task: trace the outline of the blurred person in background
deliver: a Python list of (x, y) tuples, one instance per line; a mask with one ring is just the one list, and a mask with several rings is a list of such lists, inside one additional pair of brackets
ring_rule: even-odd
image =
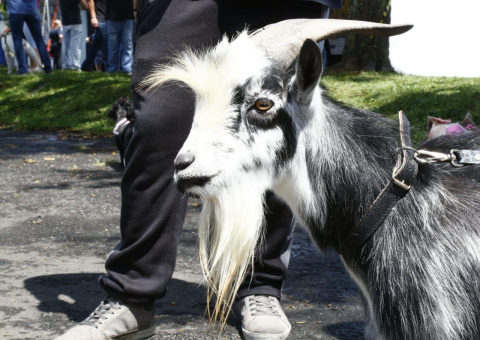
[(53, 58), (54, 62), (54, 69), (62, 70), (62, 59), (61, 61), (63, 35), (62, 32), (62, 24), (60, 20), (55, 20), (53, 28), (49, 34), (50, 44), (50, 51), (49, 51)]
[(87, 49), (86, 58), (82, 64), (81, 69), (83, 71), (91, 71), (98, 70), (95, 60), (100, 50), (104, 60), (107, 60), (108, 50), (108, 44), (107, 29), (105, 20), (106, 8), (106, 0), (88, 0), (88, 9), (90, 14), (92, 27), (95, 29), (95, 41)]
[(63, 43), (62, 43), (64, 51), (63, 69), (70, 70), (75, 70), (79, 71), (81, 68), (81, 54), (82, 32), (81, 10), (86, 10), (88, 7), (86, 0), (60, 0), (59, 4), (63, 22)]
[[(7, 65), (7, 63), (3, 49), (0, 43), (0, 67), (6, 67)], [(0, 21), (5, 21), (5, 19), (2, 12), (0, 12)], [(0, 32), (0, 35), (4, 34), (2, 33), (4, 32)], [(1, 0), (0, 0), (0, 4), (1, 4)]]
[(120, 72), (131, 73), (132, 71), (133, 59), (133, 37), (134, 15), (134, 9), (132, 0), (106, 0), (106, 21), (108, 40), (107, 65), (107, 72)]
[(12, 36), (18, 67), (17, 74), (24, 74), (28, 73), (28, 68), (26, 56), (23, 44), (23, 32), (24, 24), (26, 24), (32, 36), (39, 53), (41, 61), (43, 65), (43, 71), (50, 74), (52, 70), (50, 57), (47, 51), (45, 42), (43, 39), (41, 31), (41, 24), (37, 4), (37, 0), (9, 0), (7, 8)]

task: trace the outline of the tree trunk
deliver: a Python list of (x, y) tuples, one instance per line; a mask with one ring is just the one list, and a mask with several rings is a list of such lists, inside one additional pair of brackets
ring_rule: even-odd
[[(348, 34), (346, 38), (342, 62), (340, 69), (360, 71), (366, 70), (383, 71), (389, 71), (393, 69), (390, 63), (389, 54), (389, 38), (374, 36), (355, 34)], [(380, 23), (390, 23), (391, 4), (391, 0), (351, 0), (348, 16), (349, 20), (359, 20)]]

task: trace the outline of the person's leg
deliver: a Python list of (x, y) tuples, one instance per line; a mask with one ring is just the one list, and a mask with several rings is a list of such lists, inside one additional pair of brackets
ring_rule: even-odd
[(79, 25), (71, 25), (71, 39), (72, 59), (72, 63), (73, 69), (78, 70), (82, 69), (81, 68), (81, 45), (83, 41), (82, 40), (82, 33), (83, 29), (81, 24), (77, 24)]
[(26, 18), (26, 22), (37, 47), (38, 53), (39, 51), (41, 61), (44, 67), (44, 71), (48, 73), (52, 70), (50, 57), (47, 51), (46, 46), (41, 33), (40, 19), (39, 19), (38, 15), (27, 15)]
[(25, 19), (23, 15), (17, 14), (10, 14), (9, 18), (11, 29), (12, 38), (14, 45), (15, 52), (15, 56), (17, 60), (18, 70), (17, 68), (17, 73), (24, 74), (28, 73), (28, 69), (26, 57), (23, 45), (23, 27)]
[(92, 71), (96, 68), (94, 63), (96, 52), (95, 43), (91, 44), (86, 44), (86, 55), (85, 59), (82, 63), (81, 66), (81, 70), (87, 72)]
[[(40, 59), (35, 42), (29, 28), (27, 24), (27, 22), (29, 15), (24, 15), (25, 20), (23, 30), (24, 39), (28, 42), (29, 46), (24, 44), (24, 48), (27, 56), (27, 65), (29, 60), (30, 63), (30, 70), (33, 70), (41, 67), (40, 60)], [(31, 48), (27, 48), (27, 46), (29, 47)], [(38, 61), (39, 63), (36, 62)]]
[(253, 273), (249, 272), (237, 294), (238, 298), (240, 299), (250, 295), (264, 295), (273, 296), (280, 300), (282, 286), (287, 274), (287, 263), (290, 258), (282, 259), (282, 254), (290, 255), (287, 251), (292, 241), (293, 225), (293, 215), (287, 205), (276, 197), (273, 193), (269, 192), (266, 196), (266, 200), (267, 206), (265, 214), (266, 220), (266, 232), (265, 243), (262, 249), (259, 249), (253, 268)]
[[(177, 249), (185, 215), (187, 200), (173, 181), (174, 159), (187, 137), (193, 120), (194, 100), (191, 92), (181, 87), (160, 89), (154, 92), (133, 91), (135, 117), (133, 137), (126, 149), (125, 158), (126, 167), (122, 183), (122, 204), (120, 226), (122, 239), (119, 245), (109, 256), (105, 265), (108, 274), (99, 279), (100, 285), (111, 298), (118, 300), (124, 308), (135, 308), (135, 313), (139, 313), (139, 306), (144, 306), (151, 311), (154, 300), (164, 296), (175, 266)], [(173, 0), (169, 2), (144, 2), (146, 9), (142, 11), (142, 19), (139, 23), (138, 38), (132, 77), (132, 89), (136, 87), (152, 70), (156, 62), (165, 62), (173, 51), (181, 49), (183, 43), (195, 48), (212, 45), (220, 38), (216, 17), (218, 10), (216, 2), (212, 0), (201, 1)], [(81, 335), (90, 340), (91, 333), (98, 337), (105, 336), (107, 320), (101, 320), (99, 315), (112, 303), (99, 305), (99, 310), (88, 319), (93, 321), (73, 328), (57, 340), (77, 340)], [(143, 329), (148, 331), (153, 317), (152, 312)], [(161, 31), (169, 31), (169, 35), (158, 34), (152, 27), (156, 27)], [(199, 34), (198, 22), (204, 23)], [(145, 317), (136, 318), (143, 321)]]
[(85, 60), (82, 62), (81, 69), (83, 71), (94, 71), (95, 69), (95, 57), (99, 49), (100, 44), (98, 42), (98, 36), (97, 34), (98, 28), (95, 32), (95, 41), (91, 44), (87, 44)]
[(71, 27), (72, 26), (68, 25), (63, 27), (63, 39), (62, 43), (63, 47), (63, 69), (71, 69), (73, 66), (71, 46)]
[(53, 62), (53, 69), (59, 70), (59, 50), (57, 46), (53, 47), (53, 43), (50, 48), (50, 53), (52, 54)]
[(105, 61), (104, 66), (106, 70), (107, 68), (108, 54), (108, 41), (107, 26), (105, 22), (99, 22), (99, 26), (97, 32), (99, 31), (102, 37), (101, 42), (101, 48), (103, 56), (103, 60)]
[[(100, 279), (101, 286), (111, 295), (128, 302), (140, 302), (149, 301), (163, 297), (174, 269), (179, 235), (183, 222), (186, 206), (186, 200), (173, 181), (174, 166), (173, 161), (188, 135), (193, 117), (194, 99), (189, 90), (169, 86), (153, 92), (133, 91), (135, 114), (134, 133), (125, 155), (126, 167), (122, 185), (122, 208), (121, 215), (122, 247), (110, 255), (106, 263), (107, 271), (109, 275)], [(175, 50), (180, 50), (184, 43), (194, 48), (211, 45), (220, 39), (216, 18), (218, 10), (215, 1), (211, 0), (196, 2), (181, 0), (173, 0), (170, 4), (155, 2), (145, 4), (138, 26), (137, 45), (132, 77), (132, 86), (133, 90), (152, 70), (156, 62), (166, 62)], [(158, 34), (159, 31), (169, 31), (169, 35)], [(199, 32), (198, 22), (205, 23)], [(129, 268), (128, 273), (123, 268)]]
[(120, 66), (119, 47), (120, 49), (119, 32), (120, 28), (117, 20), (107, 20), (106, 25), (107, 25), (108, 47), (108, 65), (107, 72), (116, 72), (120, 71)]
[(126, 73), (132, 72), (133, 58), (133, 32), (134, 20), (123, 20), (122, 41), (122, 46), (121, 59), (122, 71)]

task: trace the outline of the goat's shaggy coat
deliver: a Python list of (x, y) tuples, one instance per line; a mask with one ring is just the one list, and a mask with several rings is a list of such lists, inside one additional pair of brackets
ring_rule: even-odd
[[(253, 43), (245, 32), (232, 41), (222, 40), (214, 49), (196, 53), (189, 51), (183, 53), (169, 66), (155, 70), (147, 85), (158, 86), (168, 81), (184, 82), (196, 95), (196, 111), (191, 133), (177, 157), (175, 178), (181, 187), (202, 197), (205, 203), (200, 228), (200, 248), (203, 270), (217, 297), (215, 316), (225, 317), (221, 310), (228, 309), (251, 261), (261, 233), (264, 191), (270, 189), (285, 200), (320, 249), (339, 248), (344, 237), (359, 220), (389, 180), (397, 158), (398, 124), (375, 113), (345, 107), (329, 98), (318, 84), (321, 72), (321, 56), (314, 42), (307, 40), (302, 48), (296, 68), (282, 69)], [(367, 321), (366, 338), (380, 340), (480, 340), (480, 168), (473, 166), (454, 168), (445, 163), (421, 165), (412, 189), (397, 205), (376, 233), (358, 250), (341, 258), (363, 294)], [(445, 152), (454, 149), (479, 149), (480, 141), (479, 133), (466, 133), (461, 136), (448, 136), (425, 142), (417, 148)], [(261, 111), (256, 105), (258, 99), (272, 103), (272, 109)]]

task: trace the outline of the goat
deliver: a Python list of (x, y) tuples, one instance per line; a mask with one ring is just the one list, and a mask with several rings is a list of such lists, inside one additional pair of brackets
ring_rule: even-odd
[[(237, 289), (253, 260), (255, 248), (262, 244), (263, 199), (266, 189), (272, 190), (288, 204), (300, 224), (309, 232), (319, 249), (342, 249), (344, 240), (392, 177), (398, 154), (397, 140), (399, 135), (397, 123), (379, 114), (347, 107), (331, 99), (319, 84), (322, 71), (322, 57), (316, 42), (338, 34), (350, 32), (391, 35), (403, 33), (412, 27), (337, 20), (292, 20), (269, 26), (251, 34), (245, 31), (230, 41), (225, 37), (215, 47), (201, 51), (184, 50), (169, 64), (156, 68), (143, 85), (151, 89), (172, 81), (190, 86), (196, 98), (195, 116), (190, 134), (175, 159), (175, 181), (188, 193), (200, 196), (204, 202), (199, 229), (200, 260), (210, 289), (208, 297), (216, 296), (216, 304), (212, 317), (224, 320), (232, 305)], [(418, 164), (418, 173), (410, 190), (396, 205), (380, 227), (366, 242), (354, 251), (341, 254), (341, 259), (362, 293), (366, 318), (366, 339), (382, 340), (480, 340), (480, 172), (477, 166), (452, 167), (449, 163)], [(458, 135), (445, 136), (423, 142), (416, 148), (446, 153), (452, 149), (480, 149), (480, 135), (474, 131)]]

